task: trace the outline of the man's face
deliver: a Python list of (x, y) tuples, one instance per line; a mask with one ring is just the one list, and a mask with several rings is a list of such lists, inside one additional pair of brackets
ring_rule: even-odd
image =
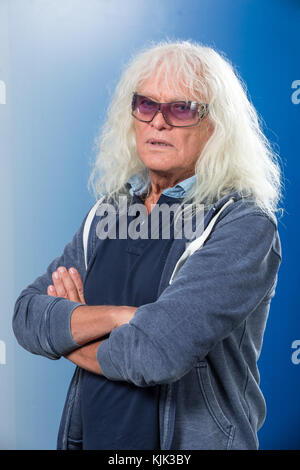
[[(173, 127), (167, 124), (161, 112), (159, 112), (150, 123), (147, 123), (134, 119), (134, 127), (136, 138), (137, 151), (140, 158), (145, 165), (149, 170), (159, 174), (186, 175), (190, 175), (194, 174), (195, 164), (203, 148), (213, 131), (213, 127), (208, 118), (206, 118), (194, 127)], [(169, 102), (182, 100), (185, 101), (183, 98), (171, 93), (163, 82), (156, 86), (155, 75), (153, 78), (146, 81), (136, 90), (139, 94), (147, 97), (157, 102)], [(167, 145), (160, 145), (159, 141), (164, 141)]]

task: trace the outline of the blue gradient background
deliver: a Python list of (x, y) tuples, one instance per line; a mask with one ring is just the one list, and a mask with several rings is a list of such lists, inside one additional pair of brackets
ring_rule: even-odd
[(134, 53), (152, 41), (166, 39), (192, 39), (224, 51), (247, 84), (252, 101), (265, 122), (265, 132), (281, 153), (285, 178), (285, 215), (279, 224), (283, 253), (276, 296), (272, 303), (260, 361), (261, 385), (267, 404), (267, 419), (259, 434), (261, 449), (300, 449), (300, 402), (299, 398), (300, 366), (291, 362), (291, 343), (300, 337), (298, 274), (299, 250), (298, 244), (299, 218), (298, 202), (299, 170), (299, 122), (300, 104), (292, 104), (292, 81), (300, 79), (299, 60), (299, 37), (300, 1), (292, 0), (138, 0), (0, 0), (0, 78), (7, 84), (7, 105), (0, 105), (1, 208), (2, 217), (1, 244), (2, 250), (1, 279), (3, 307), (0, 323), (0, 338), (7, 344), (7, 365), (0, 365), (0, 449), (55, 449), (57, 431), (67, 389), (74, 367), (64, 359), (53, 361), (30, 354), (17, 345), (10, 326), (14, 302), (20, 291), (45, 270), (51, 260), (60, 254), (77, 229), (94, 200), (86, 188), (90, 169), (93, 141), (105, 117), (106, 108), (123, 66)]

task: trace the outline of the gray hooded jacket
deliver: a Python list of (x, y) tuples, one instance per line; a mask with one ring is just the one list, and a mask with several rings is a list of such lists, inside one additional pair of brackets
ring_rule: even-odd
[[(182, 257), (186, 247), (182, 240), (174, 240), (161, 277), (157, 301), (139, 307), (130, 323), (115, 329), (99, 347), (97, 357), (104, 375), (110, 380), (127, 381), (141, 387), (161, 384), (159, 409), (161, 449), (258, 449), (257, 431), (263, 423), (266, 411), (265, 402), (259, 386), (259, 374), (257, 366), (271, 300), (274, 295), (281, 258), (281, 249), (275, 216), (268, 216), (259, 209), (251, 199), (233, 193), (221, 199), (209, 210), (205, 212), (204, 229), (216, 217), (215, 223), (204, 243), (199, 244)], [(71, 242), (67, 244), (62, 254), (51, 263), (46, 272), (21, 292), (16, 302), (13, 319), (13, 329), (19, 344), (29, 351), (55, 360), (79, 347), (72, 337), (70, 329), (70, 319), (72, 312), (80, 303), (47, 295), (47, 286), (52, 283), (51, 273), (61, 265), (77, 268), (84, 280), (86, 270), (83, 234), (87, 215)], [(68, 391), (62, 417), (58, 439), (58, 449), (78, 449), (81, 443), (80, 398), (81, 369), (77, 366)], [(98, 241), (96, 234), (97, 215), (94, 215), (89, 233), (85, 256), (89, 261)]]

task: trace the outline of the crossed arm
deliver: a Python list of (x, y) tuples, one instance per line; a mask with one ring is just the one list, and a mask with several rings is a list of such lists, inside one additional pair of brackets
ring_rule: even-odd
[[(19, 344), (30, 352), (54, 359), (63, 356), (81, 367), (106, 376), (110, 380), (125, 380), (139, 386), (144, 386), (175, 381), (190, 370), (196, 361), (203, 358), (261, 305), (267, 315), (269, 302), (274, 294), (281, 257), (280, 243), (276, 227), (267, 217), (254, 213), (234, 217), (227, 221), (219, 222), (203, 248), (192, 255), (181, 268), (173, 283), (165, 288), (156, 301), (139, 307), (119, 306), (87, 306), (84, 301), (80, 276), (84, 275), (82, 255), (82, 226), (75, 235), (71, 243), (66, 246), (63, 255), (52, 262), (44, 275), (39, 277), (20, 294), (15, 305), (13, 320), (13, 328)], [(78, 270), (70, 271), (56, 272), (63, 266), (76, 266)], [(109, 339), (105, 340), (106, 333), (111, 333)]]
[[(80, 367), (96, 374), (103, 374), (96, 355), (99, 346), (103, 340), (99, 339), (109, 333), (114, 329), (130, 321), (134, 315), (138, 307), (126, 306), (91, 306), (83, 305), (75, 308), (71, 317), (71, 331), (74, 341), (82, 346), (64, 357)], [(48, 285), (47, 294), (51, 296), (62, 297), (77, 302), (85, 303), (82, 280), (78, 271), (74, 267), (68, 270), (61, 265), (57, 270), (52, 273), (53, 285)]]

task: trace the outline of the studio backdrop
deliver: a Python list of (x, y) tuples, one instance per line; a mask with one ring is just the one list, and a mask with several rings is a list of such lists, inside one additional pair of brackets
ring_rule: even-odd
[(54, 449), (61, 413), (69, 382), (75, 366), (64, 359), (54, 361), (28, 353), (18, 345), (13, 333), (11, 323), (15, 301), (21, 290), (43, 273), (50, 262), (59, 255), (77, 230), (94, 200), (86, 187), (93, 156), (94, 139), (104, 121), (108, 104), (123, 67), (133, 55), (153, 41), (168, 39), (190, 39), (223, 51), (246, 83), (252, 101), (264, 122), (264, 131), (281, 157), (281, 164), (284, 175), (284, 215), (279, 222), (283, 259), (280, 269), (276, 294), (272, 302), (259, 364), (262, 390), (267, 404), (267, 418), (259, 433), (260, 449), (300, 449), (300, 349), (299, 268), (299, 141), (300, 85), (299, 47), (300, 1), (294, 0), (88, 0), (0, 0), (0, 190), (1, 220), (0, 243), (1, 252), (0, 379), (0, 449)]

